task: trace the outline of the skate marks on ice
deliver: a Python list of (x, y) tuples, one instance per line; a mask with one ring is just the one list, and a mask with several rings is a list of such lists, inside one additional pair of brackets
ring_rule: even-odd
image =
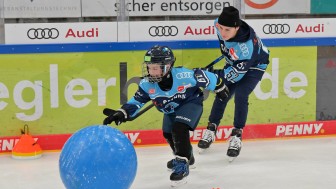
[[(244, 144), (239, 156), (230, 164), (226, 159), (227, 143), (215, 142), (205, 153), (200, 155), (194, 151), (196, 169), (190, 169), (190, 173), (187, 179), (187, 184), (177, 187), (177, 189), (247, 189), (314, 189), (318, 188), (329, 189), (334, 189), (336, 185), (336, 136), (335, 137), (285, 140), (249, 141), (243, 141)], [(0, 189), (31, 189), (65, 189), (60, 178), (58, 168), (58, 163), (59, 153), (45, 152), (40, 159), (24, 161), (13, 160), (9, 155), (0, 155)], [(138, 168), (135, 180), (130, 189), (171, 189), (169, 176), (171, 172), (167, 170), (167, 161), (174, 158), (168, 146), (161, 146), (159, 147), (140, 147), (136, 149), (138, 160)], [(193, 144), (195, 150), (198, 144)]]
[[(219, 189), (229, 188), (238, 189), (281, 189), (285, 188), (292, 189), (314, 189), (318, 188), (333, 189), (336, 184), (336, 174), (333, 173), (336, 169), (336, 137), (331, 137), (327, 138), (294, 139), (284, 140), (245, 141), (239, 156), (233, 162), (229, 162), (226, 155), (228, 144), (219, 142), (213, 143), (211, 147), (202, 154), (194, 152), (196, 169), (190, 169), (190, 173), (187, 179), (187, 183), (176, 188), (180, 189), (188, 189), (192, 188), (203, 189), (210, 189), (214, 188)], [(166, 164), (173, 156), (170, 151), (168, 146), (161, 147), (141, 148), (136, 148), (139, 160), (137, 175), (131, 189), (160, 189), (171, 188), (170, 183), (169, 176), (171, 172), (167, 171)], [(198, 144), (193, 144), (194, 149)]]
[[(212, 149), (212, 146), (208, 147), (210, 148), (199, 148), (198, 146), (197, 150), (199, 155), (205, 155), (209, 153), (210, 153), (210, 154), (214, 153)], [(227, 155), (224, 158), (226, 161), (230, 163), (234, 161), (237, 157), (231, 157)], [(223, 141), (222, 143), (221, 141), (221, 145), (223, 149), (221, 149), (222, 152), (225, 147), (227, 151), (228, 147), (228, 142)], [(209, 155), (211, 156), (213, 155)]]
[(181, 180), (177, 181), (171, 181), (171, 188), (182, 188), (180, 187), (184, 185), (187, 184), (188, 178), (186, 177)]
[[(161, 147), (141, 148), (136, 148), (138, 157), (138, 170), (137, 175), (131, 189), (155, 189), (176, 188), (180, 189), (189, 188), (209, 188), (212, 184), (214, 178), (220, 179), (217, 174), (219, 174), (218, 169), (224, 170), (227, 163), (224, 159), (226, 152), (218, 150), (209, 150), (209, 154), (207, 154), (204, 159), (196, 152), (194, 152), (196, 169), (189, 169), (189, 175), (186, 179), (188, 183), (180, 185), (176, 187), (171, 187), (171, 182), (169, 177), (172, 172), (167, 170), (166, 163), (174, 157), (170, 151), (170, 147), (166, 146)], [(198, 144), (193, 144), (194, 150)]]
[[(197, 148), (198, 154), (202, 155), (203, 154), (206, 153), (209, 150), (209, 148), (206, 149), (202, 149), (202, 148)], [(211, 147), (210, 147), (211, 148)]]
[(0, 155), (0, 188), (3, 189), (65, 189), (60, 177), (58, 163), (60, 153), (56, 152), (43, 152), (42, 157), (38, 159), (32, 160), (16, 160), (11, 158), (10, 154)]

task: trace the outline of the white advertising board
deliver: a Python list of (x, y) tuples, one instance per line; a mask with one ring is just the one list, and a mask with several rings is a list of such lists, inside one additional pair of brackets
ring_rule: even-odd
[(4, 0), (4, 17), (7, 18), (55, 18), (62, 17), (60, 18), (75, 17), (81, 17), (81, 0), (24, 0)]
[[(167, 0), (163, 1), (151, 0), (125, 0), (126, 15), (131, 16), (160, 16), (164, 15), (168, 16), (185, 15), (195, 16), (214, 15), (219, 15), (224, 7), (231, 5), (236, 6), (241, 4), (242, 14), (310, 14), (310, 0), (299, 0), (295, 1), (291, 0), (222, 0), (208, 0), (204, 1), (194, 0)], [(116, 16), (120, 10), (121, 4), (120, 6), (119, 0), (98, 0), (94, 1), (90, 0), (82, 0), (82, 13), (83, 17), (100, 16)]]
[(98, 42), (116, 42), (118, 38), (117, 35), (117, 23), (113, 22), (89, 22), (87, 23), (56, 23), (22, 24), (5, 24), (5, 40), (6, 44), (39, 44), (62, 43), (75, 43)]
[[(204, 1), (194, 0), (167, 0), (163, 1), (153, 0), (125, 0), (126, 14), (130, 16), (159, 16), (166, 15), (164, 16), (181, 15), (219, 15), (225, 6), (234, 5), (234, 1), (238, 0), (208, 0)], [(119, 0), (98, 0), (94, 1), (90, 0), (82, 0), (82, 13), (83, 17), (98, 16), (117, 16), (118, 12), (120, 12), (120, 7), (122, 7), (119, 2)]]
[(158, 21), (136, 22), (130, 22), (130, 41), (159, 41), (190, 40), (209, 40), (217, 39), (213, 22), (213, 20), (192, 20), (188, 21)]
[[(217, 40), (213, 20), (190, 20), (186, 21), (169, 21), (123, 22), (99, 22), (77, 23), (67, 23), (31, 24), (5, 24), (5, 40), (6, 44), (31, 44), (54, 43), (71, 43), (94, 42), (125, 42), (129, 41), (133, 42), (140, 41), (174, 41), (197, 40)], [(336, 19), (332, 18), (317, 18), (313, 19), (264, 19), (244, 20), (251, 26), (252, 26), (259, 37), (264, 39), (271, 38), (302, 38), (325, 37), (335, 37), (336, 23)]]
[[(130, 22), (130, 41), (151, 41), (196, 40), (209, 40), (218, 39), (215, 33), (214, 20), (194, 20), (192, 21), (172, 21), (150, 22)], [(324, 18), (322, 19), (269, 19), (247, 20), (245, 21), (253, 27), (259, 37), (264, 38), (290, 38), (313, 37), (335, 37), (336, 23), (336, 19), (332, 18)]]
[(245, 4), (244, 9), (245, 7), (245, 14), (309, 14), (310, 12), (310, 1), (312, 0), (244, 0)]
[(3, 9), (5, 18), (60, 18), (83, 17), (98, 17), (115, 16), (120, 15), (120, 11), (122, 7), (126, 7), (126, 15), (131, 17), (140, 16), (172, 16), (185, 15), (196, 16), (219, 15), (224, 7), (231, 5), (236, 6), (240, 4), (242, 5), (242, 14), (310, 14), (310, 0), (301, 0), (297, 1), (287, 0), (218, 0), (208, 0), (204, 1), (194, 0), (167, 0), (163, 1), (151, 0), (125, 0), (125, 5), (121, 5), (119, 0), (55, 0), (4, 0), (4, 5)]
[(3, 0), (0, 0), (0, 44), (4, 44), (5, 43), (5, 39), (4, 37), (5, 33), (4, 28), (4, 15), (2, 10), (3, 8)]
[(332, 18), (318, 18), (312, 19), (308, 18), (306, 19), (277, 19), (255, 20), (247, 20), (247, 23), (251, 25), (255, 30), (258, 35), (262, 38), (303, 38), (326, 37), (335, 37), (336, 23), (336, 19)]
[(82, 0), (82, 16), (85, 17), (98, 17), (113, 16), (117, 16), (117, 11), (115, 10), (119, 10), (116, 8), (117, 2), (116, 4), (117, 0)]

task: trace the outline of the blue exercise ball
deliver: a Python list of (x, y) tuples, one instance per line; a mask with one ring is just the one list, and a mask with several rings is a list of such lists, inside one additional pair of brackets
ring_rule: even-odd
[(135, 179), (137, 168), (137, 157), (134, 147), (128, 138), (120, 131), (111, 127), (103, 125), (95, 125), (81, 129), (73, 134), (66, 142), (63, 147), (60, 155), (59, 166), (60, 175), (63, 183), (67, 189), (129, 189)]

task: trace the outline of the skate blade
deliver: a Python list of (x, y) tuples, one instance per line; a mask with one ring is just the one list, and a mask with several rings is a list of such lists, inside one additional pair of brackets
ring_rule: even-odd
[(202, 148), (198, 148), (198, 153), (201, 154), (205, 153), (206, 152), (208, 148), (204, 149)]
[(233, 162), (237, 157), (233, 157), (227, 156), (229, 163)]
[(171, 181), (171, 187), (174, 188), (178, 187), (187, 183), (187, 177), (185, 177), (181, 180), (177, 181)]
[(194, 163), (193, 165), (189, 165), (189, 169), (196, 169), (196, 167)]

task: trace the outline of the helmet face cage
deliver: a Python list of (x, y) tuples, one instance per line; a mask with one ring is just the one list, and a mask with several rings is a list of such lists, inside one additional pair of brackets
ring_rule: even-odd
[[(147, 52), (145, 56), (144, 61), (142, 68), (142, 73), (143, 77), (148, 79), (151, 83), (163, 81), (161, 80), (170, 73), (171, 68), (172, 68), (175, 61), (175, 58), (170, 48), (165, 46), (154, 46), (148, 51)], [(161, 74), (159, 75), (150, 75), (149, 68), (149, 64), (158, 65), (161, 70)]]
[[(163, 77), (167, 75), (170, 71), (170, 67), (171, 68), (169, 64), (157, 63), (150, 63), (144, 62), (142, 67), (143, 77), (148, 79), (150, 82), (155, 83), (153, 82), (158, 82), (162, 81)], [(155, 64), (159, 65), (159, 66), (161, 70), (161, 74), (159, 75), (150, 75), (149, 73), (149, 69), (148, 65), (151, 64)]]

